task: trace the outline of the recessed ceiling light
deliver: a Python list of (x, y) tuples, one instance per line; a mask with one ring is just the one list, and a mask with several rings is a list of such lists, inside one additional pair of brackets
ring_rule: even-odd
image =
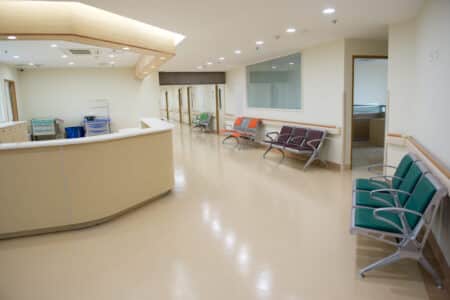
[(151, 66), (151, 69), (155, 69), (155, 66)]
[(160, 57), (160, 60), (165, 60), (166, 58), (167, 57), (162, 57), (164, 56)]
[(256, 45), (263, 45), (264, 43), (264, 41), (256, 41)]
[(51, 44), (50, 47), (55, 48), (59, 47), (58, 46), (57, 44)]
[(29, 62), (28, 65), (30, 66), (34, 66), (34, 63), (33, 62)]
[(64, 54), (65, 55), (63, 55), (60, 57), (64, 59), (68, 57), (68, 56)]
[(296, 31), (296, 29), (294, 28), (290, 28), (286, 29), (286, 32), (289, 33), (295, 33)]
[(220, 62), (221, 61), (225, 60), (225, 58), (223, 57), (219, 57)]
[(197, 69), (203, 69), (203, 66), (197, 66)]
[(207, 62), (207, 65), (212, 65), (214, 63), (210, 62)]
[(13, 40), (17, 39), (17, 37), (15, 36), (10, 35), (12, 36), (7, 36), (8, 41), (9, 40)]
[(294, 65), (296, 63), (292, 62), (289, 62), (290, 65)]
[(276, 66), (272, 66), (272, 69), (276, 69), (277, 67)]
[(20, 58), (20, 56), (16, 55), (14, 55), (13, 58), (16, 59)]
[(129, 47), (124, 47), (121, 49), (126, 51), (130, 49)]
[(332, 14), (336, 13), (335, 12), (335, 9), (330, 7), (331, 8), (326, 8), (322, 10), (322, 13), (327, 15)]
[(235, 50), (234, 53), (237, 54), (241, 54), (241, 50)]
[(116, 56), (114, 54), (110, 54), (109, 56), (110, 58), (114, 58)]
[(74, 62), (69, 62), (68, 65), (74, 65)]

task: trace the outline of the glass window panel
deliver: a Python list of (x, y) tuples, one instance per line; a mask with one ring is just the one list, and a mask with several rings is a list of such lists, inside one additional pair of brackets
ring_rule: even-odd
[(288, 56), (248, 66), (247, 67), (247, 91), (248, 107), (261, 108), (286, 109), (301, 109), (301, 56), (299, 52)]

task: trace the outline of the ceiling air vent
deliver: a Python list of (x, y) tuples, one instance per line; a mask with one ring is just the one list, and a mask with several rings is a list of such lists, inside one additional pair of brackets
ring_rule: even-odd
[(69, 52), (73, 55), (91, 55), (91, 50), (87, 49), (69, 49)]

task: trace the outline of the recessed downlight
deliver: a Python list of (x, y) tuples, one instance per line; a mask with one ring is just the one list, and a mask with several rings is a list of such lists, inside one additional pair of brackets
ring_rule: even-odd
[(10, 40), (15, 40), (18, 38), (15, 36), (9, 35), (11, 36), (7, 36), (7, 39)]
[(334, 9), (336, 8), (328, 7), (330, 8), (326, 8), (322, 10), (322, 13), (326, 15), (334, 14), (336, 10)]
[(197, 69), (203, 69), (203, 66), (197, 66)]
[(220, 57), (218, 58), (220, 61), (224, 61), (225, 59), (225, 57)]
[(256, 45), (263, 45), (264, 43), (264, 41), (260, 40), (258, 41), (256, 41)]
[(272, 66), (272, 69), (277, 69), (277, 66)]
[(296, 31), (296, 29), (291, 27), (292, 28), (287, 28), (286, 31), (288, 33), (295, 33)]
[(34, 66), (34, 63), (33, 62), (29, 62), (28, 65), (30, 66)]
[(235, 50), (234, 53), (237, 54), (241, 54), (241, 50)]
[(110, 54), (109, 56), (110, 58), (114, 58), (116, 56), (114, 54)]
[(214, 63), (210, 62), (207, 62), (207, 65), (212, 65)]
[(64, 59), (68, 57), (68, 56), (64, 54), (65, 55), (63, 55), (60, 57)]
[(19, 59), (21, 57), (17, 55), (14, 55), (13, 58), (15, 59)]
[(131, 49), (128, 47), (123, 47), (122, 50), (123, 50), (127, 51)]
[(59, 46), (56, 44), (51, 44), (50, 47), (52, 48), (56, 48)]
[(76, 63), (72, 62), (69, 62), (68, 65), (74, 65)]
[(155, 69), (155, 66), (151, 66), (151, 69)]
[(294, 65), (296, 63), (292, 62), (289, 62), (289, 65)]

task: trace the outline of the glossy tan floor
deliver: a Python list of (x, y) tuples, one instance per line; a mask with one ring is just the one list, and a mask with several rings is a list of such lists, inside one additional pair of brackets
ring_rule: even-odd
[[(4, 241), (0, 241), (0, 300), (38, 300), (64, 300), (202, 299), (208, 300), (269, 299), (285, 300), (372, 299), (428, 299), (421, 274), (416, 262), (405, 261), (371, 273), (363, 280), (358, 277), (358, 269), (390, 253), (392, 249), (382, 244), (349, 235), (352, 174), (313, 167), (306, 172), (302, 172), (302, 163), (288, 159), (282, 164), (278, 163), (279, 155), (275, 152), (265, 160), (261, 159), (262, 149), (245, 148), (241, 150), (225, 145), (215, 135), (192, 132), (185, 127), (175, 133), (176, 187), (172, 193), (111, 222), (84, 230)], [(148, 172), (159, 172), (149, 165)]]

